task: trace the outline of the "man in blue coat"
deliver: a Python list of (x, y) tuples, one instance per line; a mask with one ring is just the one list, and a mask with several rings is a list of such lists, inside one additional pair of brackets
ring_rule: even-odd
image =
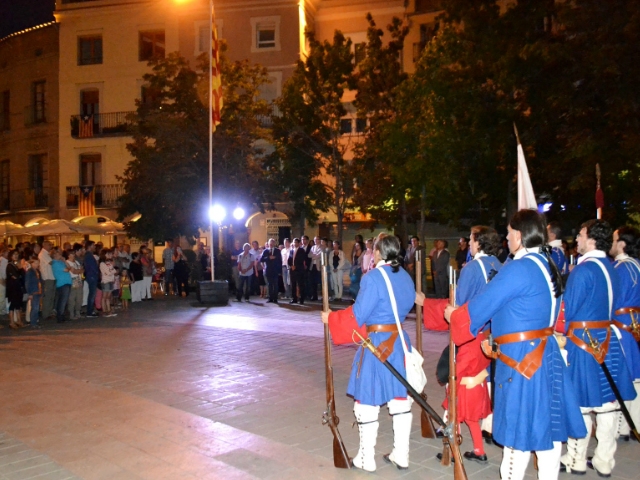
[[(618, 276), (606, 255), (612, 245), (612, 230), (608, 223), (600, 220), (592, 220), (583, 224), (577, 239), (578, 252), (582, 255), (569, 277), (564, 298), (567, 341), (566, 347), (569, 372), (583, 416), (587, 433), (583, 438), (570, 438), (567, 443), (567, 453), (561, 457), (561, 470), (580, 475), (585, 474), (587, 466), (596, 470), (600, 476), (609, 477), (615, 464), (616, 438), (619, 405), (600, 364), (605, 362), (624, 400), (632, 400), (636, 395), (618, 338), (611, 329), (611, 319), (616, 309), (620, 307), (620, 284)], [(596, 437), (598, 441), (592, 460), (588, 462), (586, 457), (592, 424), (591, 412), (597, 415)]]
[[(622, 226), (613, 233), (613, 243), (610, 253), (615, 259), (614, 268), (618, 275), (620, 282), (620, 296), (618, 304), (622, 306), (616, 310), (613, 322), (613, 328), (620, 340), (627, 365), (633, 380), (636, 393), (640, 394), (640, 349), (637, 340), (640, 336), (640, 328), (638, 328), (638, 314), (629, 312), (630, 308), (640, 309), (640, 264), (637, 260), (640, 254), (640, 232), (635, 228), (628, 226)], [(640, 425), (640, 395), (634, 400), (625, 403), (636, 426)], [(629, 440), (630, 428), (621, 412), (618, 424), (618, 434), (625, 440)]]
[(558, 343), (553, 334), (553, 326), (558, 314), (562, 284), (560, 273), (550, 259), (550, 250), (546, 247), (547, 231), (543, 217), (533, 210), (521, 210), (514, 215), (508, 226), (509, 248), (514, 257), (486, 287), (483, 291), (458, 308), (446, 307), (445, 316), (451, 323), (451, 335), (456, 345), (462, 345), (475, 337), (490, 321), (496, 355), (493, 439), (504, 447), (500, 471), (503, 479), (523, 480), (532, 450), (538, 457), (538, 479), (557, 480), (560, 462), (561, 444), (571, 436), (582, 436), (586, 434), (578, 403)]
[(553, 221), (547, 225), (549, 244), (552, 248), (552, 258), (559, 270), (561, 274), (566, 275), (568, 272), (568, 264), (562, 243), (562, 231), (559, 222)]

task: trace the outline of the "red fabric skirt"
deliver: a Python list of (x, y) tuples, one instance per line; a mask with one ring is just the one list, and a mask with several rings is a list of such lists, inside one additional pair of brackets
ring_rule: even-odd
[[(491, 403), (487, 383), (486, 381), (472, 389), (468, 389), (458, 381), (457, 395), (458, 399), (458, 404), (457, 419), (460, 424), (466, 421), (479, 421), (487, 417), (491, 412)], [(448, 407), (448, 400), (447, 397), (442, 405), (446, 410)]]

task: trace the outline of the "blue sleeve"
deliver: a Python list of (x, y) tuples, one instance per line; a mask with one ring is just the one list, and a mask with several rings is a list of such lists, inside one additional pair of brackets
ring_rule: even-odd
[(460, 306), (466, 303), (470, 300), (481, 290), (485, 283), (484, 276), (478, 263), (481, 260), (477, 260), (467, 264), (461, 271), (456, 292), (456, 304)]
[[(564, 299), (565, 317), (568, 321), (578, 319), (578, 313), (590, 296), (589, 292), (594, 284), (593, 272), (589, 268), (588, 262), (575, 268), (569, 277), (563, 299)], [(596, 269), (600, 267), (594, 265)]]
[(480, 294), (474, 297), (469, 303), (468, 309), (471, 320), (470, 331), (475, 337), (486, 324), (489, 320), (509, 302), (523, 293), (529, 280), (524, 266), (521, 261), (515, 261), (510, 263), (502, 268), (500, 274), (495, 277)]

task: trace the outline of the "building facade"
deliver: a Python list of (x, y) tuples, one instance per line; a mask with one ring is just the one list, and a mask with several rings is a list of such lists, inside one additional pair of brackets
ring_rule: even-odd
[[(209, 0), (60, 0), (55, 7), (56, 23), (6, 38), (0, 44), (0, 92), (8, 92), (5, 108), (7, 129), (0, 131), (0, 215), (11, 215), (11, 220), (22, 222), (38, 213), (47, 218), (75, 218), (80, 214), (81, 186), (92, 186), (96, 213), (108, 218), (116, 218), (117, 199), (124, 191), (117, 177), (122, 174), (131, 158), (127, 150), (129, 115), (135, 111), (137, 99), (145, 100), (143, 75), (149, 71), (148, 60), (177, 51), (194, 65), (198, 56), (209, 51)], [(215, 0), (216, 20), (219, 36), (229, 44), (227, 53), (231, 60), (246, 60), (266, 66), (272, 82), (263, 89), (263, 99), (276, 99), (299, 59), (306, 53), (305, 29), (314, 30), (319, 40), (331, 39), (336, 29), (352, 39), (356, 56), (366, 39), (367, 13), (371, 13), (378, 26), (385, 27), (395, 15), (404, 19), (411, 26), (402, 60), (406, 71), (412, 71), (422, 49), (437, 30), (438, 1), (429, 0)], [(344, 118), (344, 134), (353, 136), (362, 135), (365, 123), (353, 113)], [(266, 235), (269, 216), (251, 215), (246, 227), (258, 237)], [(370, 227), (370, 220), (355, 214), (347, 222), (355, 229)], [(327, 214), (321, 220), (326, 226), (336, 221), (335, 215)], [(354, 97), (347, 92), (343, 101), (348, 104)]]
[(59, 177), (58, 94), (59, 26), (53, 22), (16, 33), (0, 40), (0, 220), (10, 220), (16, 223), (23, 223), (34, 217), (56, 218), (59, 214)]

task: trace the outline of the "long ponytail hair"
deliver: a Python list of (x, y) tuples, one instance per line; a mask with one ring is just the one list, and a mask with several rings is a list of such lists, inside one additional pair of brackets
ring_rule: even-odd
[(524, 209), (517, 212), (512, 218), (510, 222), (511, 228), (520, 232), (522, 237), (522, 245), (526, 248), (532, 248), (539, 247), (547, 259), (551, 273), (551, 279), (554, 290), (554, 294), (556, 298), (560, 297), (564, 291), (564, 282), (560, 272), (551, 255), (552, 251), (552, 247), (547, 244), (548, 238), (545, 217), (534, 210), (526, 210)]

